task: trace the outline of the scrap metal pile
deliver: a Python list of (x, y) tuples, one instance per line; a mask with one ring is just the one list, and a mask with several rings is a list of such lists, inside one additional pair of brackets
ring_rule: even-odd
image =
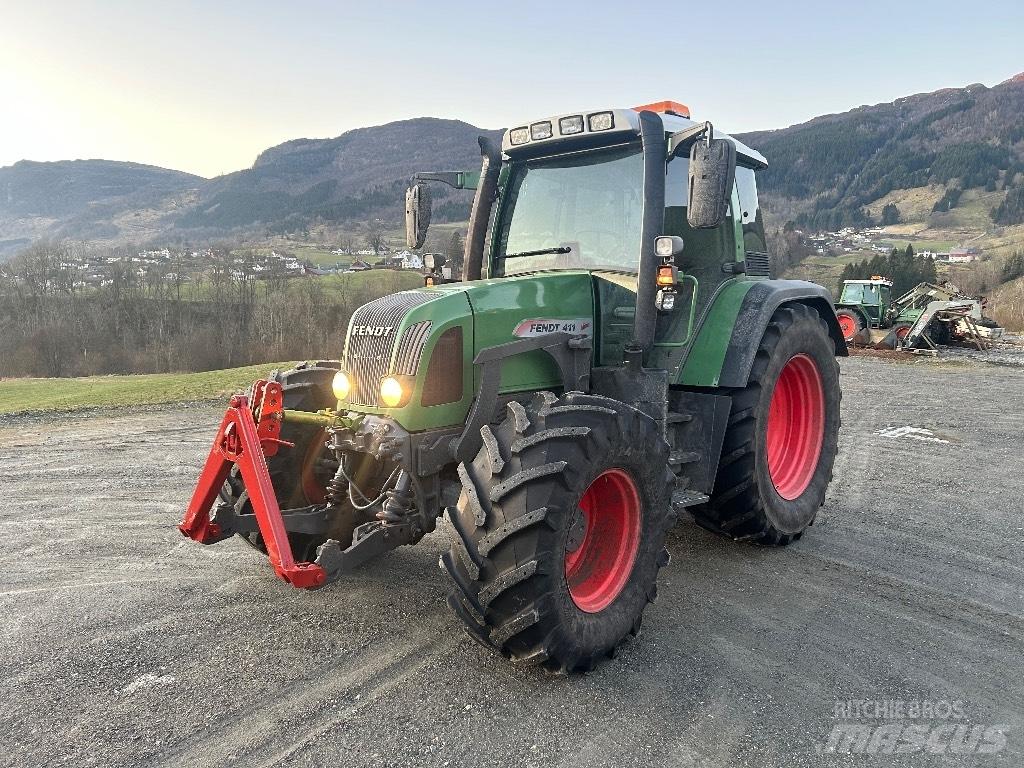
[(985, 300), (964, 294), (952, 283), (935, 284), (922, 282), (898, 298), (886, 301), (891, 283), (883, 278), (873, 278), (869, 281), (847, 281), (848, 285), (856, 283), (864, 298), (856, 302), (842, 301), (837, 306), (841, 315), (845, 314), (853, 320), (862, 318), (855, 328), (851, 322), (849, 342), (861, 346), (908, 351), (918, 354), (937, 354), (940, 346), (964, 346), (982, 351), (988, 350), (1004, 336), (1004, 329), (983, 314)]

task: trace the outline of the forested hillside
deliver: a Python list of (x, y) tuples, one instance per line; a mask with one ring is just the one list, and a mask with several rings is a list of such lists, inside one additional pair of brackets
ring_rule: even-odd
[(1014, 79), (992, 88), (975, 85), (906, 97), (889, 104), (859, 107), (843, 114), (823, 116), (789, 128), (745, 134), (742, 139), (768, 156), (771, 167), (762, 175), (761, 186), (772, 212), (815, 230), (834, 230), (847, 225), (896, 222), (882, 220), (882, 208), (876, 203), (894, 190), (939, 185), (953, 191), (974, 188), (1008, 191), (1007, 201), (995, 218), (1001, 225), (1024, 222), (1024, 82)]

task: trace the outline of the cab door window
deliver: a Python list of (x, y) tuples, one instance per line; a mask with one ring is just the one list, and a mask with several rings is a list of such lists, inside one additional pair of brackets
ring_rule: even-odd
[(691, 309), (685, 299), (696, 302), (695, 318), (699, 319), (718, 287), (734, 275), (722, 271), (722, 264), (736, 261), (736, 239), (734, 213), (731, 205), (726, 219), (719, 227), (712, 229), (694, 229), (689, 226), (687, 218), (688, 158), (674, 158), (669, 164), (666, 185), (666, 202), (664, 234), (681, 236), (684, 242), (683, 252), (675, 261), (680, 272), (696, 280), (695, 296), (692, 281), (687, 280), (680, 297), (685, 301), (672, 314), (684, 314), (688, 317)]

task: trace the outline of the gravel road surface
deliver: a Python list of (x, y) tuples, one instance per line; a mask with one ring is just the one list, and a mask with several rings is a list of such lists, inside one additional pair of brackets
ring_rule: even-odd
[[(670, 537), (671, 565), (664, 570), (659, 600), (646, 614), (643, 634), (590, 675), (559, 678), (511, 665), (470, 641), (446, 607), (447, 577), (436, 565), (447, 535), (440, 530), (415, 547), (404, 547), (323, 592), (301, 592), (273, 578), (266, 561), (236, 539), (208, 548), (183, 539), (176, 529), (222, 408), (194, 406), (60, 417), (10, 417), (0, 422), (0, 533), (0, 766), (626, 766), (1023, 765), (1024, 761), (1024, 413), (1024, 370), (1014, 366), (857, 358), (842, 361), (843, 431), (834, 480), (818, 522), (798, 543), (778, 551), (729, 542), (682, 520)], [(848, 710), (849, 701), (923, 702), (938, 719), (896, 722), (922, 724), (947, 744), (957, 725), (1003, 726), (1006, 744), (995, 754), (928, 752), (874, 756), (822, 753), (837, 725), (884, 726), (892, 721)]]

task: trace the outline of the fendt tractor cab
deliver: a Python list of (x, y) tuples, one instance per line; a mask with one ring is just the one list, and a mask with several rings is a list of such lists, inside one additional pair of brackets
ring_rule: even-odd
[(761, 155), (705, 123), (692, 122), (684, 106), (668, 103), (566, 114), (512, 127), (499, 146), (481, 137), (481, 171), (417, 173), (406, 197), (409, 247), (422, 247), (429, 223), (431, 182), (476, 190), (464, 249), (465, 280), (447, 283), (433, 262), (424, 287), (383, 297), (355, 310), (337, 359), (301, 364), (255, 383), (248, 394), (233, 397), (180, 530), (206, 545), (236, 534), (268, 555), (277, 576), (300, 588), (319, 588), (388, 550), (418, 541), (445, 515), (452, 544), (440, 561), (454, 583), (448, 603), (473, 637), (507, 656), (561, 671), (587, 669), (639, 630), (642, 611), (655, 596), (658, 570), (668, 562), (665, 534), (684, 507), (704, 527), (730, 537), (774, 545), (788, 544), (813, 523), (831, 476), (839, 423), (838, 356), (847, 352), (828, 291), (812, 283), (771, 279), (754, 177), (767, 163)]

